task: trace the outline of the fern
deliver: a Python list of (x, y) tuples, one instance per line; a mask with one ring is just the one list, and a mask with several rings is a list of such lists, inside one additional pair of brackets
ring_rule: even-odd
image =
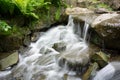
[(59, 7), (55, 14), (55, 20), (59, 20), (60, 18), (60, 7)]
[(2, 21), (0, 21), (0, 30), (7, 32), (7, 31), (11, 29), (11, 28), (6, 22)]

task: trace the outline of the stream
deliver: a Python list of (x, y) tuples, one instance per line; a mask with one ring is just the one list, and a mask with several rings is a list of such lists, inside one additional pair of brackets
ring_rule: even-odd
[[(79, 23), (76, 27), (75, 25), (71, 16), (70, 15), (68, 24), (66, 26), (60, 25), (53, 28), (52, 28), (46, 32), (43, 32), (39, 39), (34, 43), (30, 43), (32, 44), (28, 47), (30, 48), (24, 52), (19, 54), (19, 63), (10, 70), (8, 68), (8, 71), (1, 71), (0, 74), (0, 80), (83, 80), (79, 77), (81, 76), (77, 76), (79, 73), (79, 75), (86, 70), (87, 66), (87, 65), (89, 62), (89, 53), (87, 52), (89, 48), (88, 47), (88, 42), (86, 41), (87, 33), (89, 26), (89, 24), (85, 23), (84, 26), (83, 30), (78, 26), (80, 26)], [(114, 67), (108, 68), (109, 67), (112, 65), (110, 63), (107, 68), (107, 69), (101, 71), (97, 73), (93, 80), (113, 80), (113, 78), (111, 79), (109, 79), (113, 76), (109, 77), (108, 75), (114, 75)], [(101, 79), (101, 75), (98, 75), (104, 73), (103, 71), (107, 70), (112, 69), (111, 73), (104, 75)], [(72, 64), (76, 64), (75, 69), (74, 68), (72, 65)], [(106, 76), (110, 78), (105, 78)], [(79, 66), (82, 65), (82, 67)], [(118, 66), (120, 65), (119, 63)], [(114, 79), (117, 80), (119, 79)], [(114, 62), (113, 64), (115, 64)]]

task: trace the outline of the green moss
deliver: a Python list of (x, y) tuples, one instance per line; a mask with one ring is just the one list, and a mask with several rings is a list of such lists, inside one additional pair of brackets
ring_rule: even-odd
[(101, 3), (97, 5), (97, 8), (104, 8), (110, 10), (108, 11), (112, 11), (112, 7), (111, 9), (110, 6), (104, 3)]

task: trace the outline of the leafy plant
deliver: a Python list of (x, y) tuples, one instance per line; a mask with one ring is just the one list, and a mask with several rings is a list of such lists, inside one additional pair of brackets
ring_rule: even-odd
[(7, 31), (11, 29), (11, 28), (6, 22), (2, 21), (0, 21), (0, 30), (7, 32)]
[(13, 14), (15, 6), (12, 2), (11, 0), (0, 0), (0, 7), (1, 13), (6, 13)]
[(55, 14), (55, 19), (58, 20), (59, 20), (60, 16), (60, 9), (59, 7)]
[(101, 3), (96, 6), (99, 8), (105, 8), (111, 11), (112, 11), (112, 7), (111, 9), (109, 5), (108, 7), (108, 5), (104, 3)]

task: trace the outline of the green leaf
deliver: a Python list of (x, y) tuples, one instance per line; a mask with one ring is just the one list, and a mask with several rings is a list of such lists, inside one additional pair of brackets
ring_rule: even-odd
[(5, 22), (4, 21), (0, 21), (0, 30), (5, 31), (7, 31), (12, 28)]
[(60, 9), (59, 7), (55, 14), (55, 20), (59, 20), (60, 18)]
[(13, 0), (13, 1), (16, 5), (21, 11), (21, 12), (26, 13), (27, 11), (27, 6), (30, 0)]

